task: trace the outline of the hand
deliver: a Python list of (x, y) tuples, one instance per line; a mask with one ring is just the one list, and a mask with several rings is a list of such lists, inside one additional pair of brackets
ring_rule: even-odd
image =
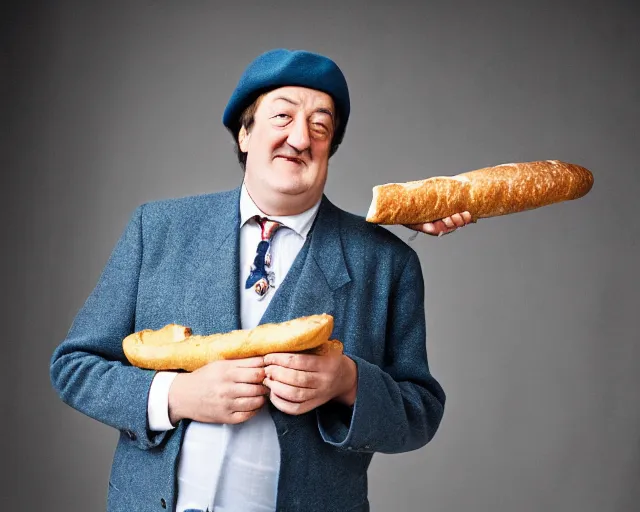
[(265, 403), (269, 390), (262, 385), (265, 375), (263, 357), (255, 357), (244, 359), (218, 361), (210, 363), (191, 373), (181, 373), (176, 376), (169, 391), (169, 419), (174, 425), (180, 420), (186, 418), (205, 423), (222, 423), (235, 424), (244, 422), (256, 414)]
[(461, 213), (457, 213), (449, 217), (422, 224), (405, 225), (409, 228), (433, 236), (440, 236), (448, 234), (473, 222), (470, 212), (466, 211)]
[(305, 413), (331, 400), (335, 400), (350, 406), (355, 402), (357, 387), (357, 368), (355, 362), (344, 354), (331, 353), (327, 355), (295, 354), (285, 353), (274, 353), (264, 356), (266, 378), (263, 384), (271, 390), (270, 399), (274, 406), (284, 413), (298, 415)]

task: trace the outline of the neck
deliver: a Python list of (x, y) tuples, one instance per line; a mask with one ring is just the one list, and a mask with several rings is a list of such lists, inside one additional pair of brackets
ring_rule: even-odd
[(270, 193), (261, 193), (257, 194), (253, 193), (251, 187), (245, 182), (246, 189), (249, 195), (257, 207), (268, 216), (290, 216), (300, 214), (312, 208), (321, 199), (322, 193), (318, 197), (305, 194), (292, 195), (274, 192)]

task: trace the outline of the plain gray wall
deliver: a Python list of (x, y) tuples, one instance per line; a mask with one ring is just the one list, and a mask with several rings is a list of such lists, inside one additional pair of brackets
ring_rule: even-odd
[[(556, 159), (582, 164), (596, 175), (593, 190), (583, 199), (484, 221), (441, 239), (422, 236), (410, 243), (420, 255), (425, 276), (430, 367), (448, 394), (444, 421), (432, 444), (416, 452), (393, 456), (376, 455), (370, 471), (370, 494), (373, 511), (483, 512), (536, 511), (624, 512), (640, 510), (640, 379), (638, 201), (640, 182), (637, 166), (640, 138), (639, 31), (637, 2), (528, 1), (334, 2), (191, 1), (77, 2), (16, 2), (3, 8), (2, 114), (3, 298), (3, 445), (2, 510), (103, 511), (116, 432), (62, 404), (49, 385), (49, 358), (91, 290), (135, 206), (148, 200), (230, 189), (242, 179), (230, 138), (220, 120), (226, 102), (246, 64), (260, 53), (275, 47), (302, 48), (331, 55), (344, 70), (352, 93), (352, 115), (343, 145), (331, 161), (327, 195), (340, 207), (364, 216), (375, 184), (453, 174), (503, 162)], [(395, 226), (391, 230), (407, 240), (412, 232)]]

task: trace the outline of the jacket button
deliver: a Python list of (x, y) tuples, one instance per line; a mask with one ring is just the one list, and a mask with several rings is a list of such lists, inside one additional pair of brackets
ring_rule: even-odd
[(163, 509), (166, 509), (167, 505), (165, 499), (163, 498), (161, 498), (160, 502)]
[(128, 438), (132, 441), (135, 441), (137, 438), (135, 433), (129, 430), (126, 430), (125, 433)]

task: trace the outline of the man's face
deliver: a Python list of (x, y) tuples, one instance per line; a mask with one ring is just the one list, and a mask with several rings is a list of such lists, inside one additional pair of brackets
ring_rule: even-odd
[(253, 123), (248, 132), (242, 128), (239, 135), (240, 150), (247, 153), (245, 183), (250, 196), (265, 213), (272, 215), (288, 215), (300, 213), (312, 206), (320, 199), (325, 185), (332, 138), (335, 130), (335, 109), (333, 99), (327, 94), (316, 90), (300, 87), (283, 87), (271, 91), (263, 97), (256, 110)]

